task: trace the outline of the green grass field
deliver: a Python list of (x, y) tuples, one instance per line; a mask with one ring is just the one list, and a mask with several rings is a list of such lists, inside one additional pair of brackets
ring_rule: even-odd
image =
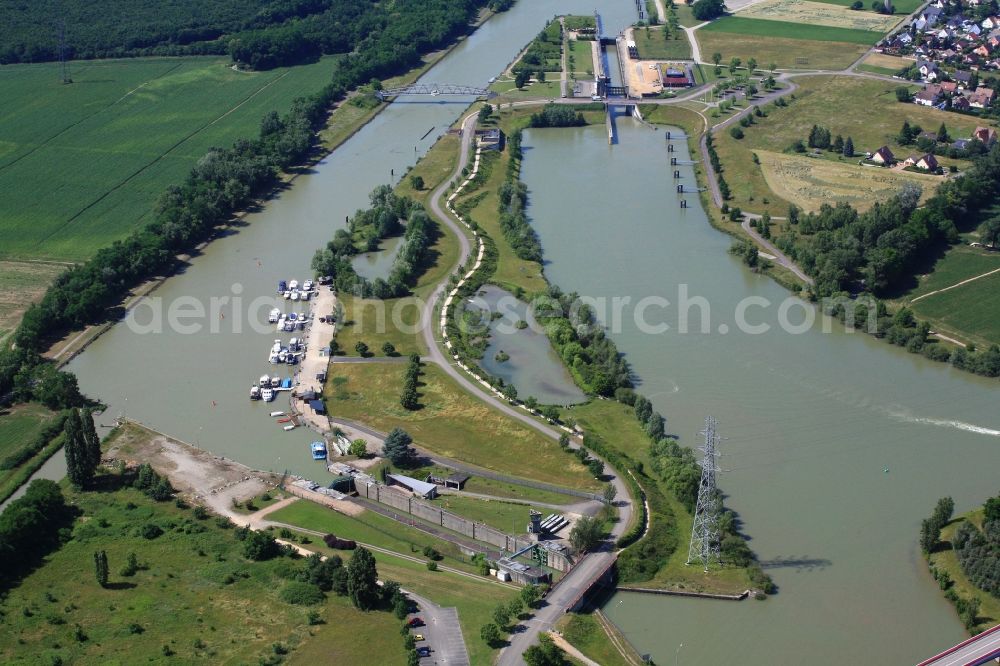
[(971, 247), (967, 244), (975, 237), (967, 235), (960, 244), (954, 246), (939, 260), (934, 264), (932, 272), (921, 278), (917, 286), (899, 300), (903, 303), (907, 303), (918, 297), (950, 286), (976, 276), (1000, 268), (1000, 252)]
[(746, 18), (735, 16), (728, 16), (712, 22), (699, 30), (704, 33), (720, 33), (746, 35), (773, 38), (781, 38), (827, 42), (838, 42), (871, 46), (882, 37), (882, 33), (871, 31), (793, 22)]
[(633, 32), (640, 59), (670, 60), (675, 59), (691, 59), (691, 54), (690, 44), (685, 33), (679, 32), (676, 38), (664, 39), (664, 29), (637, 29)]
[(894, 70), (889, 68), (872, 65), (862, 64), (857, 67), (857, 70), (886, 76), (891, 76), (895, 75), (897, 70)]
[(546, 515), (553, 514), (553, 510), (549, 508), (495, 500), (487, 500), (456, 495), (445, 494), (440, 496), (432, 502), (436, 506), (474, 521), (486, 524), (509, 534), (522, 534), (529, 519), (529, 509), (534, 509)]
[(1000, 271), (940, 294), (935, 294), (910, 305), (918, 317), (929, 320), (934, 331), (975, 342), (983, 346), (1000, 343)]
[(404, 364), (333, 364), (325, 394), (329, 411), (333, 418), (342, 417), (359, 421), (385, 432), (400, 426), (413, 437), (416, 444), (436, 453), (495, 471), (573, 488), (598, 490), (599, 484), (576, 459), (560, 451), (556, 442), (490, 408), (486, 403), (466, 393), (436, 366), (425, 364), (418, 388), (421, 409), (409, 412), (399, 405), (399, 396), (405, 372)]
[(328, 80), (332, 66), (329, 60), (290, 69), (278, 69), (262, 73), (243, 73), (230, 70), (227, 58), (141, 59), (73, 64), (73, 85), (60, 84), (57, 64), (9, 66), (0, 75), (5, 92), (0, 104), (0, 202), (5, 213), (4, 242), (0, 258), (42, 258), (79, 261), (119, 238), (149, 219), (155, 201), (168, 185), (181, 181), (197, 160), (212, 146), (228, 146), (238, 137), (255, 136), (262, 116), (270, 110), (285, 111), (294, 97), (316, 91)]
[(594, 78), (594, 69), (592, 49), (592, 42), (584, 40), (570, 40), (568, 58), (572, 55), (572, 61), (568, 61), (571, 75), (578, 79)]
[[(846, 68), (866, 52), (869, 45), (832, 41), (817, 41), (806, 39), (786, 38), (716, 31), (707, 31), (703, 28), (695, 32), (704, 58), (708, 59), (715, 52), (722, 54), (724, 65), (733, 57), (739, 57), (744, 61), (753, 56), (763, 68), (772, 63), (783, 69), (824, 69), (837, 70)], [(772, 21), (757, 21), (761, 23), (775, 23)]]
[[(77, 664), (192, 663), (254, 663), (274, 656), (273, 644), (280, 643), (295, 655), (299, 648), (341, 663), (402, 663), (405, 657), (396, 619), (387, 612), (362, 613), (354, 609), (346, 598), (330, 597), (316, 608), (326, 624), (310, 627), (305, 620), (309, 607), (286, 604), (278, 596), (295, 564), (287, 557), (259, 563), (246, 560), (232, 529), (221, 529), (213, 520), (195, 521), (190, 510), (179, 509), (171, 502), (157, 504), (139, 492), (127, 489), (110, 492), (68, 494), (85, 515), (76, 522), (72, 540), (55, 552), (19, 586), (9, 591), (2, 603), (4, 631), (0, 633), (0, 662), (11, 664), (72, 663)], [(111, 572), (109, 588), (100, 588), (94, 578), (93, 552), (106, 550)], [(130, 578), (119, 574), (129, 552), (134, 552), (143, 568)], [(165, 533), (152, 540), (139, 536), (138, 529), (149, 522), (160, 526)], [(78, 624), (87, 639), (79, 642), (73, 635)]]

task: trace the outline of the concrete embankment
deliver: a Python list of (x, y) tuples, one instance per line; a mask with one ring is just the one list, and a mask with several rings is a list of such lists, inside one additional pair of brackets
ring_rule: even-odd
[(732, 595), (705, 593), (689, 591), (623, 586), (618, 586), (616, 590), (620, 591), (662, 595), (709, 599), (733, 601), (740, 601), (746, 599), (750, 594), (750, 590), (746, 590), (738, 595)]

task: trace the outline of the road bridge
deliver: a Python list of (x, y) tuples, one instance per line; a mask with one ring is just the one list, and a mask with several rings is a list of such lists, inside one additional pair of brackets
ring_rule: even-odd
[(993, 661), (1000, 661), (1000, 624), (990, 629), (924, 661), (920, 662), (917, 666), (978, 666)]
[(496, 96), (496, 93), (485, 88), (471, 86), (452, 84), (424, 83), (416, 83), (408, 86), (384, 89), (376, 92), (380, 100), (384, 101), (390, 98), (405, 95), (451, 96), (474, 97), (484, 97), (488, 99)]

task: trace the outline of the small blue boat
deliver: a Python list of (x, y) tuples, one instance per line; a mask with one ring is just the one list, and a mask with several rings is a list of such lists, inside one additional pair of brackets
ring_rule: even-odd
[(327, 455), (326, 446), (324, 442), (317, 441), (311, 444), (311, 448), (312, 456), (314, 460), (326, 460)]
[(278, 284), (277, 293), (281, 294), (287, 291), (287, 284), (285, 280), (282, 280), (278, 282)]
[(287, 378), (281, 381), (281, 388), (289, 389), (292, 388), (292, 380), (291, 378)]

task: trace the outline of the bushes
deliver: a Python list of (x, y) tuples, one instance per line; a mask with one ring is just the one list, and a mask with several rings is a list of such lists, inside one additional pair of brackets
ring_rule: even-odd
[(313, 584), (300, 581), (291, 581), (284, 586), (279, 595), (282, 601), (290, 604), (305, 605), (316, 605), (322, 603), (326, 597), (320, 588)]
[(542, 262), (542, 248), (536, 233), (529, 223), (525, 213), (527, 201), (527, 186), (519, 180), (522, 135), (520, 129), (508, 138), (508, 148), (510, 159), (505, 181), (498, 191), (498, 211), (500, 215), (500, 226), (504, 237), (518, 258), (528, 261)]
[(571, 105), (553, 104), (546, 104), (540, 112), (533, 113), (530, 118), (530, 127), (536, 128), (557, 127), (574, 127), (586, 125), (586, 121), (582, 113), (575, 110)]
[(39, 561), (45, 555), (57, 547), (62, 539), (61, 529), (70, 525), (75, 511), (67, 505), (57, 484), (48, 480), (35, 480), (28, 487), (24, 495), (10, 503), (0, 515), (0, 561), (5, 563), (0, 569), (0, 586), (5, 587), (16, 580)]

